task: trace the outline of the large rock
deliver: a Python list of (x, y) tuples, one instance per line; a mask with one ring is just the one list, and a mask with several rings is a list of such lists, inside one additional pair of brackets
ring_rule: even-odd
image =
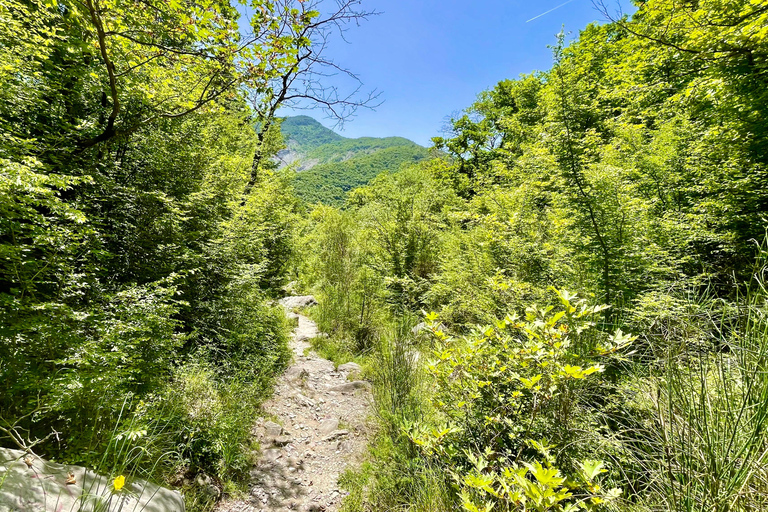
[(361, 366), (356, 363), (352, 362), (348, 362), (339, 366), (338, 369), (339, 371), (343, 371), (351, 373), (360, 373), (362, 370)]
[(329, 435), (333, 432), (338, 429), (339, 425), (339, 418), (330, 418), (322, 421), (318, 427), (318, 431), (320, 435), (324, 437)]
[(285, 297), (279, 300), (279, 303), (286, 308), (289, 309), (301, 308), (316, 305), (317, 303), (316, 299), (310, 295), (305, 296), (295, 296)]
[(338, 385), (330, 388), (330, 391), (334, 391), (338, 392), (347, 393), (353, 392), (360, 389), (364, 389), (368, 390), (371, 387), (369, 383), (364, 381), (353, 381)]
[(80, 466), (68, 466), (46, 461), (35, 456), (27, 456), (23, 451), (0, 448), (0, 512), (185, 512), (184, 501), (180, 493), (166, 489), (142, 480), (127, 477), (125, 485), (120, 491), (113, 491), (113, 478), (102, 476)]
[(292, 327), (298, 327), (299, 323), (300, 316), (292, 311), (288, 311), (287, 313), (286, 311), (286, 316), (291, 324), (294, 326)]

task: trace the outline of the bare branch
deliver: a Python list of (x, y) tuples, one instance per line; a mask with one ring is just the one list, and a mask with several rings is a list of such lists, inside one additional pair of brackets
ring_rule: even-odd
[[(322, 109), (328, 117), (335, 119), (338, 127), (353, 116), (358, 108), (375, 108), (381, 104), (379, 100), (380, 93), (374, 90), (362, 95), (362, 82), (354, 72), (336, 63), (324, 55), (330, 45), (331, 36), (336, 35), (343, 41), (347, 41), (344, 36), (349, 24), (358, 24), (379, 13), (360, 9), (361, 0), (336, 0), (336, 5), (332, 12), (305, 25), (297, 33), (292, 23), (280, 24), (279, 35), (289, 35), (293, 41), (309, 41), (310, 45), (300, 44), (297, 49), (296, 62), (270, 83), (270, 91), (266, 94), (257, 90), (251, 90), (248, 95), (254, 111), (259, 121), (258, 142), (251, 169), (251, 176), (245, 188), (242, 203), (244, 205), (251, 190), (257, 180), (259, 169), (264, 161), (263, 143), (279, 107), (289, 107), (300, 109)], [(298, 2), (294, 0), (283, 0), (280, 10), (287, 19), (292, 8), (300, 9), (301, 17), (314, 10), (320, 12), (321, 0)], [(350, 92), (340, 93), (338, 85), (328, 85), (328, 78), (341, 77), (351, 82)]]

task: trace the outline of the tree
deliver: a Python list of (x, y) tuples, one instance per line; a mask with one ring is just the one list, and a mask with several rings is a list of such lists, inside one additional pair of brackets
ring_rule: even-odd
[[(258, 179), (259, 172), (269, 154), (265, 150), (265, 142), (272, 127), (277, 111), (282, 107), (320, 108), (339, 123), (343, 123), (360, 107), (375, 108), (378, 96), (375, 91), (361, 95), (362, 84), (354, 73), (331, 60), (325, 54), (333, 36), (342, 37), (348, 24), (359, 23), (377, 13), (360, 9), (361, 0), (342, 0), (326, 15), (321, 15), (319, 9), (322, 0), (282, 0), (271, 13), (278, 12), (283, 19), (298, 19), (303, 23), (282, 23), (276, 34), (291, 45), (292, 59), (280, 72), (271, 76), (266, 86), (260, 84), (250, 85), (248, 95), (257, 127), (257, 145), (252, 164), (251, 177), (245, 188), (243, 204)], [(328, 77), (340, 75), (350, 80), (353, 86), (350, 92), (340, 92), (338, 86), (326, 84)]]

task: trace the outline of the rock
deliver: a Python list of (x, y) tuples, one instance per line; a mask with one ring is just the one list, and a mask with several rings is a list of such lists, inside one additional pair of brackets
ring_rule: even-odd
[(348, 362), (339, 366), (338, 369), (340, 371), (344, 371), (348, 372), (353, 373), (353, 372), (360, 373), (362, 370), (361, 366), (356, 363), (352, 362)]
[(316, 299), (310, 295), (305, 296), (293, 296), (285, 297), (279, 300), (279, 303), (283, 306), (288, 309), (302, 308), (317, 305)]
[(270, 448), (263, 451), (262, 454), (263, 459), (270, 462), (274, 462), (278, 460), (282, 455), (282, 451), (278, 448)]
[(204, 473), (200, 473), (195, 480), (196, 485), (207, 495), (212, 498), (217, 500), (221, 497), (222, 491), (215, 482), (210, 476)]
[(292, 312), (288, 312), (287, 311), (286, 316), (291, 324), (295, 327), (298, 327), (299, 323), (300, 316), (297, 314)]
[(289, 457), (286, 462), (287, 462), (288, 466), (297, 469), (303, 469), (303, 461), (300, 459), (296, 457)]
[(184, 501), (180, 493), (163, 488), (142, 480), (128, 477), (122, 490), (113, 493), (113, 478), (96, 474), (92, 471), (78, 466), (67, 466), (47, 461), (34, 456), (27, 458), (31, 466), (24, 462), (25, 453), (19, 450), (0, 449), (0, 512), (32, 511), (36, 512), (85, 511), (97, 509), (107, 512), (185, 512)]
[(271, 437), (276, 437), (280, 436), (283, 432), (282, 426), (276, 423), (271, 421), (267, 421), (264, 425), (266, 436)]
[(329, 419), (323, 420), (318, 428), (318, 431), (321, 436), (327, 436), (334, 431), (338, 429), (339, 424), (339, 420), (336, 418), (331, 418)]
[(301, 368), (298, 366), (293, 366), (286, 371), (285, 377), (290, 380), (303, 380), (309, 377), (309, 374), (306, 369)]
[(346, 430), (336, 430), (329, 435), (325, 437), (322, 441), (326, 442), (335, 440), (341, 437), (348, 436), (350, 431)]
[(294, 397), (296, 402), (300, 405), (302, 405), (309, 408), (314, 408), (317, 404), (311, 399), (300, 393)]
[(353, 381), (338, 385), (331, 388), (330, 387), (330, 391), (341, 392), (352, 392), (359, 389), (369, 389), (371, 385), (367, 382), (363, 381)]
[(285, 446), (291, 443), (292, 442), (292, 438), (290, 436), (286, 435), (284, 436), (279, 436), (272, 439), (272, 444), (275, 446)]
[(337, 443), (336, 450), (340, 452), (347, 452), (351, 451), (353, 447), (351, 443), (346, 440), (342, 440)]

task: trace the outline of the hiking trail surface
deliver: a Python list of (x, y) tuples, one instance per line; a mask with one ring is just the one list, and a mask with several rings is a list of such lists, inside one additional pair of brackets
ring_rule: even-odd
[(294, 355), (294, 362), (278, 380), (274, 396), (263, 405), (263, 417), (258, 420), (253, 432), (262, 447), (258, 461), (252, 470), (249, 496), (245, 499), (230, 499), (222, 501), (216, 508), (216, 512), (275, 512), (279, 511), (330, 512), (338, 510), (345, 493), (338, 488), (338, 478), (348, 465), (358, 464), (366, 448), (366, 417), (371, 399), (369, 383), (359, 380), (360, 367), (354, 363), (343, 364), (336, 369), (334, 364), (310, 351), (309, 340), (320, 335), (315, 323), (304, 316), (289, 311), (298, 297), (288, 297), (280, 301), (286, 308), (288, 317), (299, 320), (293, 332), (290, 345)]

